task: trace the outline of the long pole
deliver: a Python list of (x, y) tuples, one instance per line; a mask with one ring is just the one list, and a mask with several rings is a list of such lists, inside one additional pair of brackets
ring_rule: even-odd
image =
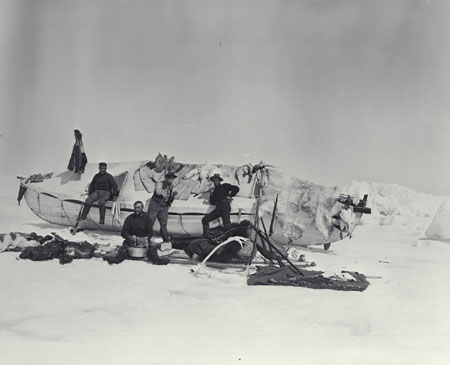
[[(255, 211), (254, 228), (255, 226), (257, 230), (258, 229), (259, 223), (259, 216), (260, 194), (260, 173), (258, 170), (256, 173), (255, 194), (256, 202)], [(248, 262), (248, 266), (250, 265), (256, 255), (257, 249), (257, 244), (258, 234), (256, 230), (255, 232), (255, 237), (253, 241), (254, 244), (251, 256), (250, 257)], [(262, 245), (264, 246), (264, 241), (261, 240)]]
[[(278, 263), (280, 267), (281, 267), (285, 266), (280, 257), (275, 255), (271, 246), (269, 245), (268, 244), (270, 252), (273, 256), (274, 256)], [(263, 227), (266, 239), (267, 240), (269, 240), (269, 236), (267, 232), (265, 224), (263, 219), (261, 217), (261, 222)], [(264, 241), (263, 242), (264, 244)]]
[(274, 234), (274, 229), (276, 213), (278, 201), (278, 193), (275, 200), (273, 211), (272, 214), (271, 222), (269, 230), (269, 236), (272, 236), (273, 232)]

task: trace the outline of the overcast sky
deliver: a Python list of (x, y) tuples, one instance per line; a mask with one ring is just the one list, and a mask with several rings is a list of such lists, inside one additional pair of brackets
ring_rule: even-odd
[(71, 151), (74, 127), (82, 130), (89, 162), (152, 159), (159, 152), (174, 155), (181, 162), (203, 162), (208, 159), (217, 162), (237, 164), (266, 160), (297, 176), (328, 185), (347, 183), (353, 179), (404, 184), (423, 191), (450, 194), (450, 1), (394, 0), (229, 1), (47, 0), (0, 0), (0, 168), (3, 173), (25, 174), (65, 169)]

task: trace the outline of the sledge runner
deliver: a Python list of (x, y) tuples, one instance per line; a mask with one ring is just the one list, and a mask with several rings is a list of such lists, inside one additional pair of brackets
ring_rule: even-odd
[(205, 237), (209, 236), (210, 232), (209, 222), (210, 222), (220, 217), (222, 218), (224, 228), (227, 228), (230, 224), (231, 200), (240, 190), (238, 186), (232, 185), (227, 183), (221, 184), (223, 180), (219, 174), (214, 174), (210, 179), (214, 185), (210, 195), (210, 203), (216, 206), (214, 210), (207, 214), (202, 218), (203, 232)]
[(160, 233), (165, 243), (170, 242), (170, 238), (167, 230), (168, 214), (169, 209), (173, 201), (178, 194), (176, 191), (173, 191), (173, 185), (174, 179), (177, 177), (174, 173), (170, 172), (165, 175), (165, 181), (158, 181), (155, 186), (155, 190), (150, 202), (148, 210), (148, 215), (151, 220), (151, 229), (153, 233), (153, 226), (157, 218), (160, 225)]
[(118, 191), (118, 187), (116, 182), (111, 174), (107, 173), (107, 164), (104, 162), (99, 162), (99, 172), (93, 178), (89, 186), (89, 190), (88, 191), (89, 195), (84, 204), (83, 209), (77, 223), (80, 221), (87, 219), (88, 214), (93, 203), (98, 202), (100, 217), (99, 224), (105, 224), (106, 202), (116, 196)]

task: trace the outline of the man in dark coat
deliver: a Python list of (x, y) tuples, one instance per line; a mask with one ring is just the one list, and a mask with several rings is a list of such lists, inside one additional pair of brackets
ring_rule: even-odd
[(106, 209), (106, 203), (110, 198), (114, 198), (117, 194), (118, 190), (118, 186), (113, 177), (113, 176), (107, 173), (107, 164), (104, 162), (99, 162), (99, 172), (93, 178), (89, 186), (88, 191), (89, 195), (84, 204), (83, 210), (79, 219), (79, 221), (87, 219), (87, 216), (93, 203), (98, 202), (100, 217), (100, 224), (104, 224)]
[(240, 190), (238, 186), (232, 185), (227, 183), (221, 184), (223, 180), (219, 174), (214, 174), (210, 179), (214, 185), (210, 195), (210, 203), (216, 206), (214, 210), (204, 216), (202, 220), (204, 236), (209, 236), (210, 233), (209, 228), (209, 222), (221, 217), (225, 228), (230, 225), (231, 201), (232, 199)]
[(134, 212), (126, 218), (123, 225), (121, 234), (124, 239), (123, 246), (126, 247), (132, 247), (137, 245), (137, 243), (144, 244), (143, 246), (148, 247), (147, 257), (155, 264), (161, 265), (165, 265), (169, 263), (169, 259), (165, 258), (161, 258), (158, 256), (157, 249), (151, 245), (152, 229), (153, 226), (150, 217), (143, 212), (144, 206), (141, 201), (136, 201), (134, 204)]
[(170, 242), (170, 238), (167, 231), (168, 215), (169, 208), (178, 193), (175, 191), (173, 191), (173, 185), (174, 179), (177, 177), (174, 173), (170, 172), (165, 175), (165, 181), (158, 181), (155, 186), (155, 190), (153, 195), (150, 201), (149, 207), (148, 214), (152, 222), (152, 230), (157, 218), (160, 224), (160, 232), (161, 236), (165, 242)]

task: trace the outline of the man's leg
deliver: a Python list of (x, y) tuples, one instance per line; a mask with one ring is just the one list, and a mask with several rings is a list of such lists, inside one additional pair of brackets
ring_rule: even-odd
[(129, 258), (127, 247), (129, 247), (130, 246), (126, 239), (124, 240), (122, 245), (115, 254), (108, 254), (103, 257), (103, 260), (107, 261), (110, 264), (118, 264)]
[(220, 217), (222, 215), (221, 214), (217, 208), (212, 211), (204, 216), (202, 219), (203, 230), (203, 234), (206, 236), (208, 235), (210, 231), (209, 228), (209, 222), (210, 222)]
[(80, 220), (83, 220), (87, 218), (87, 214), (88, 215), (92, 204), (96, 202), (99, 198), (98, 191), (95, 191), (91, 193), (85, 201), (84, 204), (83, 210), (81, 215)]
[[(160, 265), (166, 265), (170, 263), (170, 260), (166, 258), (160, 258), (158, 254), (157, 249), (150, 244), (148, 246), (148, 250), (147, 257), (153, 264)], [(159, 215), (160, 208), (158, 204), (152, 200), (151, 199), (148, 214), (151, 220), (152, 234), (153, 236), (153, 226), (156, 220)]]
[(223, 202), (218, 209), (220, 210), (221, 216), (223, 222), (224, 228), (227, 228), (231, 223), (230, 218), (231, 208), (230, 203), (226, 202)]
[(163, 237), (164, 242), (169, 242), (170, 240), (167, 229), (168, 217), (168, 213), (169, 207), (160, 207), (158, 214), (158, 220), (160, 224), (160, 232), (162, 239)]
[(153, 227), (158, 215), (159, 210), (159, 206), (156, 202), (151, 199), (150, 202), (148, 212), (148, 216), (150, 217), (151, 223), (152, 235), (153, 237)]
[(99, 206), (100, 224), (104, 224), (105, 219), (106, 207), (106, 202), (110, 197), (110, 192), (104, 191), (99, 191), (99, 195), (98, 204)]

